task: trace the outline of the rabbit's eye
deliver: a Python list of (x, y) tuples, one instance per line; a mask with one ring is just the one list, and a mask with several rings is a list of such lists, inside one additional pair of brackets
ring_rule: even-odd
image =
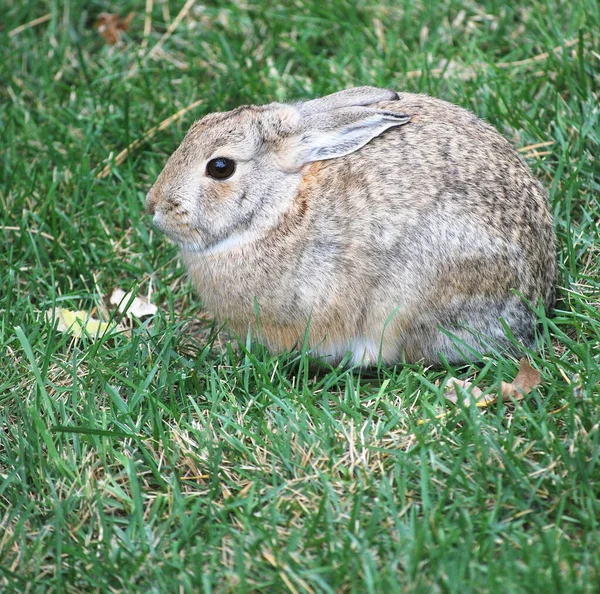
[(229, 158), (219, 157), (209, 161), (207, 164), (206, 171), (207, 175), (216, 179), (226, 179), (232, 176), (236, 168), (235, 162)]

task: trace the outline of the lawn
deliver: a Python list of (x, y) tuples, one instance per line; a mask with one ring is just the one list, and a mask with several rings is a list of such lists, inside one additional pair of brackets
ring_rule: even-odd
[[(600, 592), (600, 170), (596, 161), (600, 138), (600, 11), (595, 0), (514, 2), (453, 0), (249, 0), (245, 2), (165, 0), (1, 0), (0, 49), (0, 591), (24, 593), (136, 592), (449, 593)], [(495, 354), (476, 365), (434, 369), (416, 365), (372, 369), (316, 368), (307, 353), (274, 356), (253, 342), (231, 343), (211, 323), (188, 283), (176, 248), (155, 230), (144, 210), (144, 195), (194, 119), (242, 104), (309, 98), (363, 83), (425, 93), (463, 105), (495, 125), (520, 151), (549, 190), (559, 238), (559, 299), (553, 316), (540, 315), (538, 350), (523, 355), (541, 374), (541, 383), (520, 402), (498, 400), (486, 407), (454, 405), (443, 396), (449, 377), (469, 380), (490, 394), (516, 375), (519, 360)], [(158, 313), (141, 319), (122, 316), (108, 299), (115, 287), (150, 299)], [(76, 336), (58, 329), (57, 308), (82, 311), (114, 326)], [(135, 14), (117, 45), (110, 45), (93, 24), (100, 13)]]

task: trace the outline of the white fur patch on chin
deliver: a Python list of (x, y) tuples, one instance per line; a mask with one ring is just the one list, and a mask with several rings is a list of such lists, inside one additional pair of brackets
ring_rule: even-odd
[(232, 235), (207, 248), (202, 248), (195, 245), (183, 245), (182, 248), (184, 251), (198, 253), (207, 256), (217, 255), (232, 251), (256, 240), (260, 237), (260, 233), (253, 231), (247, 231), (242, 233)]
[(357, 365), (368, 366), (377, 364), (380, 354), (380, 343), (364, 336), (357, 336), (346, 342), (325, 342), (317, 347), (314, 352), (318, 355), (323, 356), (334, 361), (340, 361), (349, 351), (351, 354), (351, 365)]

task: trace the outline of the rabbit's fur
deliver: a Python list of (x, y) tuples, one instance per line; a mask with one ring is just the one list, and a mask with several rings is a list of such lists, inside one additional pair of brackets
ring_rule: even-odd
[[(533, 344), (535, 317), (523, 299), (553, 307), (555, 276), (555, 235), (546, 192), (514, 149), (496, 130), (462, 108), (425, 96), (362, 86), (304, 103), (240, 107), (230, 112), (210, 114), (194, 124), (148, 193), (147, 206), (157, 226), (182, 247), (184, 261), (208, 311), (243, 337), (250, 327), (274, 351), (293, 349), (307, 339), (314, 352), (336, 363), (350, 351), (353, 363), (440, 362), (440, 356), (455, 363), (471, 359), (491, 345), (510, 348), (507, 333), (529, 347)], [(206, 164), (217, 156), (235, 160), (236, 172), (226, 181), (209, 177)]]

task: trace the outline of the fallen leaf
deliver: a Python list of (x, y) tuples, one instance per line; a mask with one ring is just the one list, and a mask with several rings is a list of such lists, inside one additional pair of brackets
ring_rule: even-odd
[(130, 12), (127, 16), (123, 18), (117, 14), (109, 13), (101, 13), (97, 18), (94, 27), (106, 41), (109, 45), (115, 45), (120, 41), (122, 32), (127, 30), (135, 14), (134, 12)]
[[(484, 394), (482, 390), (477, 386), (473, 386), (471, 382), (467, 380), (460, 380), (451, 377), (446, 385), (446, 391), (443, 397), (457, 405), (460, 400), (466, 406), (470, 406), (473, 401), (477, 407), (485, 407), (494, 402), (497, 398), (492, 394)], [(461, 389), (468, 392), (472, 398), (463, 395)]]
[[(483, 390), (476, 386), (473, 386), (469, 380), (462, 380), (452, 377), (447, 382), (444, 397), (449, 401), (457, 405), (460, 400), (466, 406), (470, 406), (473, 401), (477, 407), (483, 408), (488, 406), (496, 401), (498, 396), (491, 393), (484, 394)], [(541, 374), (536, 370), (530, 366), (526, 359), (522, 358), (520, 362), (520, 367), (515, 379), (511, 382), (502, 382), (500, 393), (503, 401), (520, 401), (535, 387), (539, 385), (541, 378)], [(467, 391), (470, 396), (464, 396), (463, 391)]]
[(110, 304), (116, 305), (120, 313), (134, 316), (140, 318), (147, 316), (155, 315), (158, 310), (157, 306), (148, 302), (147, 298), (135, 296), (131, 293), (127, 293), (119, 288), (113, 290), (110, 299)]
[(530, 393), (532, 389), (539, 385), (541, 378), (540, 372), (532, 368), (526, 359), (522, 358), (520, 361), (520, 367), (516, 377), (512, 383), (502, 382), (501, 387), (502, 396), (504, 401), (509, 401), (513, 399), (521, 401), (526, 394)]
[(57, 330), (60, 332), (68, 332), (76, 337), (80, 337), (85, 334), (96, 336), (103, 334), (107, 331), (113, 329), (120, 329), (115, 324), (111, 324), (92, 318), (88, 312), (84, 311), (74, 311), (62, 308), (56, 308), (58, 309), (46, 311), (46, 319), (52, 323), (53, 320), (57, 322)]

